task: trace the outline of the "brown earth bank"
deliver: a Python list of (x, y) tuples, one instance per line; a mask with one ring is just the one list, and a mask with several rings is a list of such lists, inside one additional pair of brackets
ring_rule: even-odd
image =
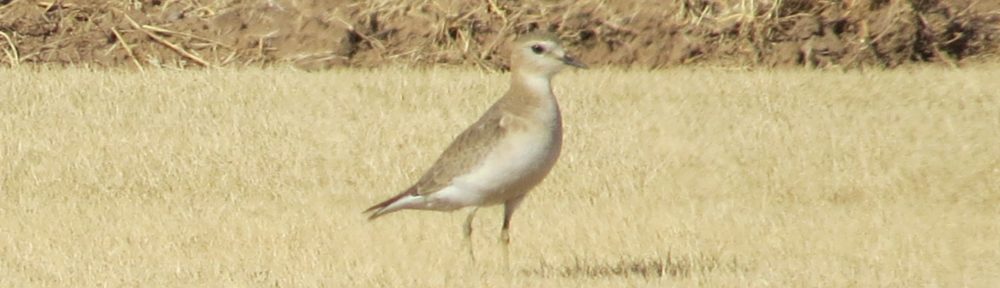
[(27, 63), (50, 63), (104, 67), (119, 66), (145, 67), (256, 66), (290, 63), (305, 69), (323, 69), (340, 66), (367, 67), (390, 64), (421, 65), (445, 63), (505, 69), (508, 41), (518, 34), (539, 29), (557, 33), (582, 60), (593, 65), (614, 65), (656, 68), (692, 63), (716, 63), (745, 66), (777, 66), (844, 67), (869, 66), (893, 67), (910, 62), (939, 62), (957, 66), (968, 59), (1000, 54), (1000, 1), (954, 0), (851, 0), (830, 1), (780, 0), (741, 1), (737, 0), (511, 1), (492, 0), (472, 1), (208, 0), (57, 1), (0, 0), (0, 61), (9, 67)]

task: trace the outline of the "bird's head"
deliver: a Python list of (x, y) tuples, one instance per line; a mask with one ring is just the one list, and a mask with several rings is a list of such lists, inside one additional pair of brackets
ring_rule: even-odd
[(571, 66), (579, 68), (586, 68), (586, 66), (569, 55), (560, 44), (557, 37), (551, 34), (531, 33), (519, 37), (514, 46), (512, 51), (511, 62), (511, 68), (515, 73), (519, 73), (527, 75), (535, 75), (550, 78), (567, 67)]

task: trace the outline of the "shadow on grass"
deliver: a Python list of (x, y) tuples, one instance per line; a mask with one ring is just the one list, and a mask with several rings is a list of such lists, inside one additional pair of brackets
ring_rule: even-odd
[(665, 256), (649, 257), (624, 257), (618, 260), (604, 261), (577, 258), (570, 264), (554, 265), (543, 261), (536, 268), (528, 268), (521, 270), (521, 275), (554, 278), (589, 278), (620, 277), (632, 277), (655, 278), (663, 277), (686, 278), (694, 274), (704, 274), (712, 272), (733, 272), (747, 270), (735, 258), (726, 260), (721, 259), (717, 256), (700, 254), (680, 256), (669, 254)]

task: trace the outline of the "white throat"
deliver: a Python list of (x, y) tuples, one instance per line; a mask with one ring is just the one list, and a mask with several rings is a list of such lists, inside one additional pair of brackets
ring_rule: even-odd
[(524, 87), (528, 89), (530, 93), (540, 97), (552, 97), (551, 76), (536, 74), (521, 74), (516, 77), (520, 78), (517, 80), (520, 81), (524, 84)]

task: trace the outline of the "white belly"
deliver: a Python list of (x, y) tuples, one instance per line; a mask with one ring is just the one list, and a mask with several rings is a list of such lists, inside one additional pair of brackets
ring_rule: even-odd
[(493, 151), (478, 167), (467, 174), (456, 178), (451, 186), (435, 194), (435, 198), (459, 207), (474, 205), (480, 206), (500, 204), (508, 200), (525, 194), (548, 174), (558, 157), (561, 144), (560, 135), (540, 129), (535, 131), (524, 131), (520, 133), (509, 135), (505, 141), (496, 147)]

